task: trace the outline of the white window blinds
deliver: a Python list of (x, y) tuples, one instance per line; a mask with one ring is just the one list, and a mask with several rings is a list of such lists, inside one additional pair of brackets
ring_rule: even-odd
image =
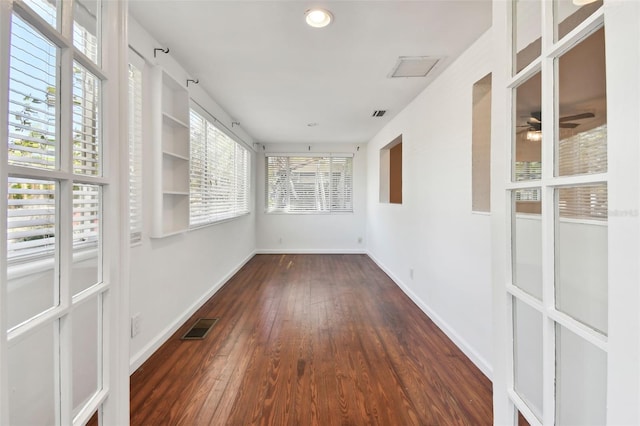
[(353, 157), (347, 156), (266, 156), (266, 209), (268, 213), (328, 213), (353, 212), (352, 192), (353, 184)]
[(100, 153), (101, 140), (100, 118), (101, 108), (100, 89), (101, 83), (99, 79), (88, 71), (78, 63), (74, 62), (73, 109), (73, 128), (74, 146), (73, 155), (74, 173), (79, 174), (97, 176), (101, 174)]
[(249, 187), (248, 151), (215, 126), (202, 115), (191, 109), (190, 116), (190, 226), (199, 226), (239, 216), (248, 213), (249, 209), (248, 195)]
[(140, 241), (142, 232), (142, 73), (140, 69), (133, 64), (129, 64), (128, 86), (129, 116), (129, 127), (128, 131), (129, 149), (129, 208), (130, 238), (132, 242)]
[[(74, 59), (71, 75), (67, 74), (68, 80), (73, 82), (71, 103), (62, 106), (58, 94), (61, 80), (60, 49), (50, 40), (19, 16), (14, 14), (12, 20), (9, 68), (8, 163), (17, 166), (27, 166), (18, 176), (8, 176), (7, 243), (9, 261), (53, 256), (56, 249), (56, 237), (59, 227), (61, 203), (72, 203), (73, 250), (96, 246), (99, 240), (101, 213), (101, 184), (90, 185), (92, 178), (101, 176), (101, 118), (102, 110), (101, 99), (102, 81)], [(54, 17), (57, 10), (51, 3), (34, 0), (29, 4), (40, 6), (38, 14), (47, 17), (48, 10)], [(66, 122), (71, 126), (73, 140), (57, 140)], [(71, 151), (73, 155), (72, 167), (68, 169), (58, 157)], [(62, 189), (61, 179), (72, 184), (72, 201)], [(71, 175), (83, 175), (82, 182), (71, 182)], [(56, 170), (56, 177), (43, 178), (52, 168)], [(39, 169), (32, 177), (26, 170)]]
[(602, 173), (607, 171), (607, 125), (605, 124), (595, 128), (566, 138), (559, 141), (558, 150), (558, 175), (563, 176), (582, 174)]
[(9, 163), (40, 168), (55, 168), (57, 149), (56, 133), (58, 110), (58, 103), (56, 98), (57, 72), (57, 47), (21, 19), (14, 14), (12, 22), (9, 92), (9, 136), (8, 145)]
[[(607, 150), (607, 125), (603, 124), (592, 129), (561, 139), (558, 145), (558, 174), (561, 176), (600, 173), (606, 172), (608, 167)], [(558, 189), (558, 213), (561, 218), (606, 221), (608, 217), (608, 196), (606, 184), (562, 188)]]
[(73, 184), (73, 245), (74, 249), (83, 248), (89, 246), (95, 246), (98, 241), (100, 233), (101, 199), (101, 187), (96, 185), (78, 184)]
[(56, 218), (56, 186), (55, 182), (10, 177), (8, 180), (7, 243), (8, 259), (31, 256), (37, 254), (44, 254), (53, 255), (55, 248)]

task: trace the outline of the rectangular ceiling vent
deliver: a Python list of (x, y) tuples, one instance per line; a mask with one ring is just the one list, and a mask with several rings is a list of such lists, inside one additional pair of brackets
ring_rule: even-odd
[(380, 117), (384, 116), (384, 114), (388, 111), (384, 110), (375, 110), (372, 115), (372, 117)]
[(421, 56), (400, 56), (395, 66), (389, 75), (390, 78), (425, 77), (435, 66), (441, 58), (437, 57)]

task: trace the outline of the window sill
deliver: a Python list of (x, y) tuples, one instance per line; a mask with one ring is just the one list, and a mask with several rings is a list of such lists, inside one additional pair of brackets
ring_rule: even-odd
[[(55, 267), (55, 258), (52, 254), (52, 256), (29, 260), (19, 261), (9, 265), (7, 269), (7, 277), (8, 281), (17, 279), (54, 269)], [(73, 263), (79, 262), (97, 257), (98, 253), (98, 248), (91, 248), (89, 249), (79, 250), (73, 253)]]
[(190, 225), (187, 231), (191, 232), (212, 226), (218, 225), (230, 222), (242, 218), (251, 214), (250, 210), (249, 212), (244, 213), (236, 216), (225, 218), (211, 222), (195, 225)]
[(277, 211), (273, 212), (265, 211), (264, 214), (267, 215), (282, 215), (289, 216), (293, 215), (310, 216), (336, 216), (353, 215), (354, 213), (353, 211), (345, 212), (283, 212)]

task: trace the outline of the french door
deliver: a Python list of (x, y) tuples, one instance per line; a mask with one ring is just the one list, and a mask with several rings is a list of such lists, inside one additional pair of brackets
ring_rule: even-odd
[[(631, 379), (633, 393), (625, 392), (625, 379), (616, 376), (621, 369), (617, 360), (629, 359), (628, 374), (637, 374), (637, 360), (620, 352), (618, 336), (625, 329), (636, 331), (629, 343), (631, 353), (638, 354), (637, 289), (627, 289), (628, 303), (618, 290), (628, 282), (638, 284), (638, 275), (616, 259), (634, 259), (638, 242), (618, 239), (621, 231), (637, 236), (638, 210), (611, 208), (611, 193), (617, 207), (623, 197), (638, 200), (629, 190), (637, 187), (637, 182), (624, 188), (620, 183), (621, 173), (612, 167), (633, 171), (629, 178), (637, 178), (638, 157), (627, 160), (623, 157), (637, 153), (637, 127), (630, 128), (633, 143), (620, 136), (620, 116), (630, 115), (619, 107), (621, 87), (609, 73), (621, 74), (622, 68), (609, 66), (624, 64), (610, 39), (627, 37), (630, 49), (638, 45), (638, 32), (609, 22), (624, 22), (622, 8), (637, 18), (639, 9), (633, 3), (574, 0), (517, 0), (494, 5), (494, 17), (504, 18), (494, 30), (507, 36), (500, 48), (505, 55), (502, 87), (496, 97), (508, 120), (494, 122), (503, 144), (496, 144), (504, 156), (496, 172), (495, 200), (499, 210), (494, 218), (494, 270), (499, 280), (495, 285), (497, 352), (494, 386), (497, 423), (516, 423), (520, 417), (533, 425), (602, 425), (617, 419), (638, 419), (633, 409), (617, 410), (619, 394), (638, 402), (638, 375)], [(635, 99), (629, 106), (632, 115), (638, 111)], [(608, 99), (611, 88), (618, 104)], [(628, 87), (638, 87), (637, 75)], [(616, 270), (610, 270), (610, 262), (615, 258)], [(612, 237), (610, 221), (615, 225)]]
[(0, 91), (2, 175), (0, 184), (2, 233), (7, 242), (0, 248), (2, 272), (0, 298), (2, 338), (0, 342), (1, 424), (22, 425), (45, 424), (86, 424), (92, 417), (102, 423), (105, 403), (112, 402), (114, 351), (118, 340), (112, 319), (118, 303), (114, 295), (120, 294), (115, 254), (119, 244), (117, 182), (113, 177), (117, 163), (119, 133), (107, 128), (118, 121), (110, 111), (118, 108), (118, 89), (107, 95), (108, 83), (115, 89), (118, 81), (118, 46), (110, 46), (113, 53), (107, 53), (107, 34), (113, 35), (114, 27), (107, 26), (107, 14), (118, 19), (116, 3), (97, 0), (17, 0), (1, 2), (0, 11), (0, 74), (3, 85)]

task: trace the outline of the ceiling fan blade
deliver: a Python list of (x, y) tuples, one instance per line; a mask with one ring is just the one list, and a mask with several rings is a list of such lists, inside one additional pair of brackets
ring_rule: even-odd
[(569, 116), (560, 117), (559, 122), (561, 122), (577, 120), (596, 117), (593, 113), (588, 112)]
[(580, 125), (577, 123), (569, 123), (561, 122), (560, 124), (559, 122), (559, 127), (562, 128), (568, 128), (573, 129)]
[(530, 126), (531, 130), (540, 131), (542, 127), (542, 123), (538, 121), (529, 121), (526, 123)]

